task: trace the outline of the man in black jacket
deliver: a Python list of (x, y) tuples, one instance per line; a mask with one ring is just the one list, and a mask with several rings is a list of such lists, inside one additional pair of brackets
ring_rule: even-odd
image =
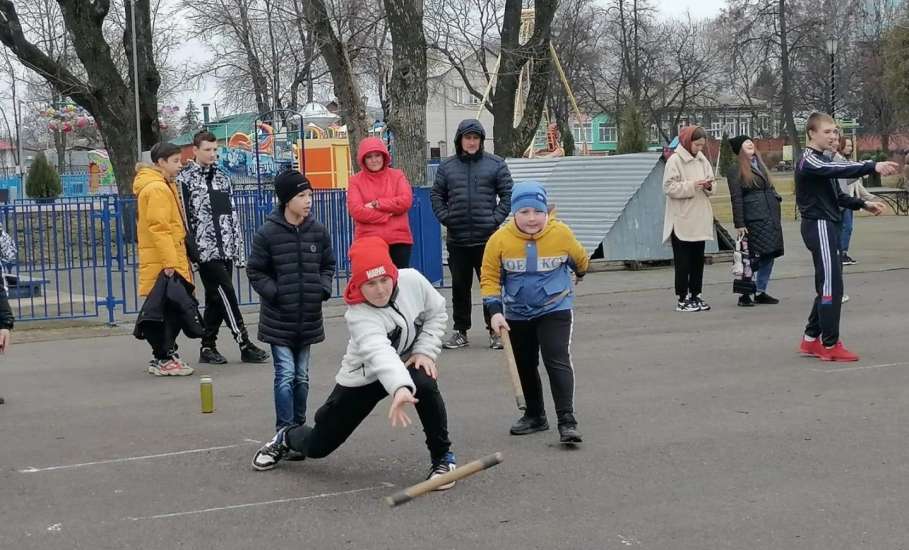
[[(5, 352), (10, 343), (10, 333), (14, 324), (14, 317), (8, 300), (7, 291), (4, 274), (2, 269), (0, 269), (0, 353)], [(5, 403), (4, 397), (0, 397), (0, 405)]]
[(244, 246), (240, 224), (232, 202), (232, 188), (229, 177), (217, 168), (217, 137), (204, 129), (193, 136), (194, 160), (190, 160), (177, 176), (176, 180), (182, 191), (188, 234), (187, 239), (192, 241), (191, 249), (197, 257), (189, 258), (196, 264), (205, 289), (204, 335), (201, 342), (200, 363), (223, 364), (228, 362), (215, 346), (221, 324), (225, 321), (241, 351), (241, 361), (249, 363), (265, 363), (269, 358), (268, 353), (254, 345), (248, 336), (232, 280), (234, 266), (245, 267)]
[[(474, 274), (479, 279), (485, 243), (509, 215), (512, 184), (510, 172), (503, 158), (484, 151), (485, 130), (478, 120), (466, 119), (459, 124), (454, 141), (456, 154), (446, 159), (439, 165), (431, 193), (432, 208), (436, 217), (447, 230), (448, 265), (451, 272), (454, 331), (443, 345), (450, 350), (469, 345), (467, 333), (471, 326), (471, 291)], [(490, 313), (484, 305), (484, 317), (490, 341), (490, 348), (502, 349), (500, 338), (489, 328)]]

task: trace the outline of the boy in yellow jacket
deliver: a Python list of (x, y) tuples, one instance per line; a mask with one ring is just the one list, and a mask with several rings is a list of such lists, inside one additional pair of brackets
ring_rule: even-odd
[(511, 428), (511, 435), (522, 435), (548, 430), (538, 366), (541, 353), (550, 381), (562, 444), (582, 442), (574, 412), (574, 371), (570, 355), (573, 315), (572, 310), (574, 294), (572, 287), (571, 271), (579, 280), (585, 275), (589, 265), (588, 255), (569, 227), (549, 214), (546, 189), (538, 182), (522, 182), (514, 185), (511, 200), (511, 212), (514, 218), (494, 233), (486, 245), (481, 272), (481, 289), (484, 303), (491, 313), (490, 327), (499, 335), (503, 329), (509, 331), (527, 408), (524, 415)]
[[(150, 152), (153, 165), (139, 163), (137, 167), (133, 190), (136, 196), (138, 216), (137, 223), (139, 274), (139, 296), (147, 297), (161, 273), (168, 277), (180, 276), (188, 283), (192, 283), (192, 274), (186, 250), (185, 239), (186, 235), (181, 206), (173, 180), (181, 168), (181, 149), (175, 145), (164, 142), (153, 145)], [(145, 329), (145, 337), (153, 349), (154, 359), (149, 363), (148, 372), (156, 376), (185, 376), (193, 374), (193, 369), (180, 360), (176, 353), (176, 339), (180, 329), (180, 322), (176, 312), (165, 312), (165, 322), (153, 324)]]

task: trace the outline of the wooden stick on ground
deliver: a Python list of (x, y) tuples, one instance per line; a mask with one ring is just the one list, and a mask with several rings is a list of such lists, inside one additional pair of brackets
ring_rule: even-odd
[(500, 451), (493, 454), (466, 464), (438, 477), (421, 482), (395, 494), (389, 496), (385, 499), (389, 506), (394, 507), (407, 502), (417, 497), (430, 492), (443, 485), (465, 478), (478, 472), (494, 466), (502, 462), (503, 456)]

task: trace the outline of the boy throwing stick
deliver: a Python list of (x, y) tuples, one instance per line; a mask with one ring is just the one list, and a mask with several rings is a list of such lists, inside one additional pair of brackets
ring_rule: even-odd
[[(392, 400), (388, 415), (392, 426), (407, 426), (412, 422), (404, 407), (414, 405), (422, 423), (431, 458), (430, 479), (447, 473), (455, 468), (455, 459), (448, 436), (446, 407), (436, 381), (438, 374), (436, 365), (447, 320), (445, 300), (419, 272), (413, 269), (397, 269), (391, 259), (387, 243), (379, 237), (364, 237), (354, 242), (350, 249), (351, 278), (344, 294), (348, 307), (345, 317), (351, 337), (336, 378), (337, 384), (322, 407), (316, 413), (313, 427), (302, 425), (282, 428), (253, 458), (252, 465), (255, 470), (270, 470), (293, 450), (308, 458), (322, 458), (329, 455), (345, 441), (381, 400), (391, 394)], [(442, 490), (453, 487), (453, 482), (438, 488)]]

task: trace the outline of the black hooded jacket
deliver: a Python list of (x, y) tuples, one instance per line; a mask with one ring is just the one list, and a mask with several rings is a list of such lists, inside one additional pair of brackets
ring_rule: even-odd
[[(508, 216), (513, 182), (508, 168), (503, 158), (484, 151), (485, 130), (478, 120), (466, 119), (459, 124), (454, 141), (456, 154), (446, 159), (439, 165), (431, 193), (431, 199), (433, 211), (439, 222), (447, 228), (447, 239), (450, 244), (461, 246), (482, 246)], [(482, 145), (477, 153), (469, 154), (462, 150), (461, 141), (462, 136), (469, 133), (479, 134)]]
[(322, 302), (330, 298), (335, 269), (335, 260), (329, 231), (310, 214), (299, 226), (294, 226), (285, 220), (283, 206), (275, 208), (255, 234), (251, 253), (247, 263), (247, 273), (251, 284), (261, 298), (258, 339), (265, 343), (288, 347), (304, 346), (324, 341)]

